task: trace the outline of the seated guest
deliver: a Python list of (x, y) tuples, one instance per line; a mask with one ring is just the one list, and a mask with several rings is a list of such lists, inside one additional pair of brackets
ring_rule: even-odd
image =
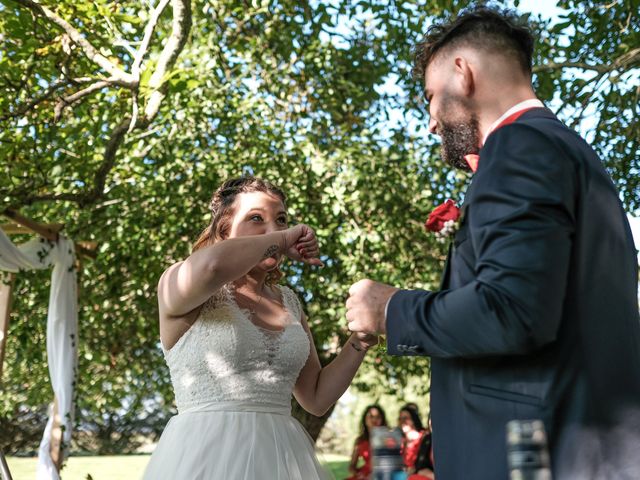
[(431, 423), (431, 419), (429, 415), (428, 422), (428, 427), (424, 432), (421, 438), (415, 463), (413, 467), (413, 472), (415, 472), (408, 477), (408, 480), (435, 480), (434, 469), (434, 464), (432, 444)]
[(387, 426), (384, 410), (379, 405), (369, 405), (364, 412), (361, 421), (361, 431), (355, 442), (351, 460), (348, 469), (352, 475), (345, 480), (369, 480), (372, 472), (371, 459), (370, 437), (371, 429), (378, 426)]
[(425, 430), (421, 421), (417, 407), (413, 404), (406, 404), (400, 410), (398, 419), (398, 423), (404, 435), (403, 456), (404, 463), (408, 473), (414, 473), (414, 466), (416, 461), (421, 440)]

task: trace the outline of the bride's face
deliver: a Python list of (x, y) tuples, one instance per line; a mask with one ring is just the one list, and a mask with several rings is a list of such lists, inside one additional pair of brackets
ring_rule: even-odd
[[(276, 196), (263, 192), (250, 192), (241, 194), (236, 198), (234, 208), (235, 212), (229, 232), (228, 238), (256, 235), (261, 235), (287, 229), (288, 225), (287, 213), (281, 200)], [(271, 270), (277, 267), (280, 258), (275, 256), (267, 258), (258, 264), (258, 268), (265, 270)]]

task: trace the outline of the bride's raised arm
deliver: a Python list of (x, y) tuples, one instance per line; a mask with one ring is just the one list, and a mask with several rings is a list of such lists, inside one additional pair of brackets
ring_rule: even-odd
[(286, 237), (285, 231), (266, 234), (232, 238), (218, 242), (195, 251), (185, 260), (177, 263), (168, 268), (161, 277), (158, 287), (158, 299), (162, 317), (182, 317), (201, 305), (224, 285), (245, 275), (261, 261), (266, 258), (284, 253)]
[(158, 287), (158, 296), (161, 318), (172, 317), (182, 317), (201, 305), (224, 285), (245, 275), (260, 262), (270, 257), (276, 258), (283, 254), (293, 260), (319, 266), (324, 265), (317, 257), (317, 242), (314, 231), (306, 225), (300, 224), (285, 230), (265, 234), (237, 237), (219, 241), (213, 244), (194, 251), (186, 260), (177, 263), (168, 268), (161, 277)]

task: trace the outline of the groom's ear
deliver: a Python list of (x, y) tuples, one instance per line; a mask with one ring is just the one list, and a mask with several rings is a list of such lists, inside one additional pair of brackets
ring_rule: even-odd
[(464, 96), (468, 97), (474, 94), (475, 88), (475, 72), (468, 58), (463, 55), (458, 55), (454, 61), (454, 79), (456, 83), (456, 86)]

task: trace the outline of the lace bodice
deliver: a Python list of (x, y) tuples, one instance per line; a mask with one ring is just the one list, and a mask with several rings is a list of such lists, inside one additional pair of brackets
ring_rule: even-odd
[(284, 330), (272, 331), (255, 325), (246, 310), (240, 309), (229, 291), (224, 289), (205, 303), (193, 325), (169, 351), (164, 351), (166, 361), (169, 367), (177, 405), (179, 412), (213, 402), (249, 402), (290, 407), (292, 390), (299, 374), (307, 359), (310, 351), (309, 339), (301, 323), (301, 306), (295, 293), (286, 287), (280, 287), (288, 318)]

